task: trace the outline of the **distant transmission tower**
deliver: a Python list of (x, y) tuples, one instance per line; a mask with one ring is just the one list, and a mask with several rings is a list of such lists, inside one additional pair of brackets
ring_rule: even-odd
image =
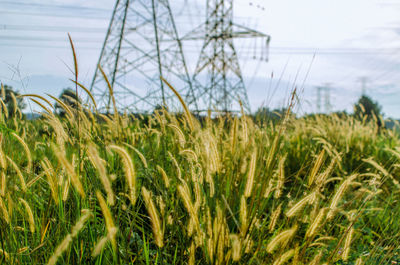
[[(119, 111), (123, 110), (150, 111), (157, 107), (166, 106), (180, 106), (176, 102), (176, 98), (160, 79), (161, 76), (170, 81), (178, 91), (185, 99), (194, 97), (190, 75), (186, 64), (182, 46), (168, 0), (117, 0), (114, 9), (98, 63), (103, 69), (111, 84)], [(96, 98), (100, 109), (109, 112), (112, 103), (108, 89), (100, 70), (96, 69), (91, 86), (91, 91)]]
[(321, 102), (322, 104), (321, 92), (323, 88), (324, 87), (316, 87), (317, 91), (317, 112), (320, 113), (321, 113)]
[(320, 86), (316, 87), (317, 93), (317, 103), (316, 101), (317, 109), (317, 113), (321, 113), (322, 111), (322, 91), (324, 94), (324, 107), (325, 113), (329, 113), (331, 111), (332, 107), (330, 99), (330, 91), (331, 87), (328, 83), (323, 86)]
[(246, 110), (250, 112), (250, 108), (238, 57), (233, 40), (239, 38), (261, 38), (265, 39), (265, 46), (263, 50), (267, 55), (270, 37), (260, 32), (238, 25), (233, 22), (233, 0), (207, 0), (206, 11), (206, 20), (205, 24), (189, 33), (183, 40), (197, 40), (202, 39), (204, 41), (193, 77), (194, 94), (189, 103), (192, 104), (197, 101), (199, 106), (203, 107), (204, 110), (221, 111), (236, 111), (240, 110), (239, 99)]
[(361, 77), (360, 76), (359, 81), (361, 84), (361, 96), (365, 96), (367, 91), (367, 85), (368, 81), (369, 81), (367, 77)]

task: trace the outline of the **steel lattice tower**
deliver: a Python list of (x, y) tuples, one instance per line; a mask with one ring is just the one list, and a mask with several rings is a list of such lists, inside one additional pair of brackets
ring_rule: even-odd
[(267, 50), (269, 45), (270, 37), (260, 32), (233, 23), (233, 0), (207, 0), (206, 21), (204, 26), (194, 30), (183, 39), (187, 40), (204, 39), (204, 43), (202, 47), (199, 59), (192, 79), (195, 92), (189, 103), (199, 102), (199, 106), (218, 112), (235, 111), (240, 110), (239, 101), (240, 99), (246, 111), (250, 111), (250, 108), (236, 49), (234, 46), (234, 39), (239, 38), (263, 38), (266, 40), (264, 48)]
[[(145, 112), (154, 110), (157, 106), (179, 106), (176, 99), (161, 80), (161, 76), (170, 81), (178, 91), (185, 99), (194, 97), (189, 72), (185, 60), (181, 41), (178, 35), (177, 30), (168, 0), (117, 0), (114, 9), (98, 63), (103, 69), (111, 84), (119, 111), (125, 110)], [(97, 67), (91, 85), (91, 91), (98, 102), (100, 110), (109, 112), (111, 102), (106, 82)]]
[(317, 103), (316, 101), (317, 107), (317, 113), (321, 113), (322, 109), (322, 91), (324, 94), (324, 109), (325, 113), (330, 113), (332, 107), (331, 102), (330, 94), (331, 86), (329, 83), (327, 83), (323, 85), (325, 86), (320, 86), (316, 87), (317, 91)]

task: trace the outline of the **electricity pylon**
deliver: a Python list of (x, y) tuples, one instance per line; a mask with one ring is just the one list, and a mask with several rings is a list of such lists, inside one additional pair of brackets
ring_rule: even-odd
[(327, 114), (331, 111), (332, 107), (330, 99), (330, 93), (331, 85), (328, 83), (323, 86), (320, 86), (316, 87), (317, 91), (317, 112), (320, 113), (321, 113), (322, 109), (321, 110), (322, 102), (322, 92), (324, 92), (324, 109)]
[(189, 103), (198, 102), (199, 106), (203, 107), (207, 110), (227, 112), (240, 110), (239, 99), (242, 103), (246, 111), (250, 111), (250, 107), (239, 62), (238, 55), (234, 45), (234, 39), (243, 38), (261, 38), (265, 39), (265, 44), (263, 52), (267, 53), (270, 37), (265, 34), (234, 23), (233, 20), (233, 0), (207, 0), (206, 11), (206, 22), (185, 36), (183, 40), (196, 40), (203, 39), (204, 41), (193, 77), (194, 94), (189, 95), (190, 97)]
[[(153, 110), (158, 107), (165, 106), (180, 106), (175, 97), (162, 81), (161, 76), (171, 82), (184, 99), (194, 96), (190, 75), (186, 64), (181, 41), (179, 37), (170, 5), (168, 0), (117, 0), (113, 12), (112, 16), (99, 59), (98, 64), (104, 71), (112, 88), (116, 103), (119, 111), (127, 110), (144, 112)], [(97, 101), (100, 109), (107, 112), (111, 110), (111, 100), (109, 90), (100, 71), (97, 67), (92, 81), (91, 90)], [(196, 101), (192, 105), (196, 108)]]
[(324, 87), (319, 87), (321, 86), (317, 87), (316, 86), (317, 92), (317, 113), (321, 113), (321, 103), (322, 99), (321, 96), (321, 92), (323, 88)]
[(361, 96), (365, 96), (367, 91), (367, 84), (369, 80), (367, 79), (369, 78), (362, 76), (364, 77), (360, 77), (359, 80), (360, 84), (361, 82)]

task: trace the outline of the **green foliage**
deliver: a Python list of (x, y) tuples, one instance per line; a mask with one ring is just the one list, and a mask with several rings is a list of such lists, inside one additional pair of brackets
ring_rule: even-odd
[[(286, 108), (270, 110), (268, 107), (260, 107), (254, 114), (253, 116), (255, 121), (262, 124), (271, 122), (276, 123), (280, 121), (284, 118), (287, 113), (288, 110)], [(294, 114), (290, 113), (291, 117)]]
[(371, 120), (374, 116), (378, 118), (382, 115), (381, 112), (381, 107), (378, 103), (374, 101), (369, 97), (365, 95), (363, 95), (354, 106), (354, 114), (358, 119), (362, 119), (366, 116), (368, 120)]
[(2, 99), (6, 106), (8, 110), (8, 117), (11, 118), (17, 115), (17, 111), (19, 110), (19, 111), (23, 110), (26, 106), (24, 102), (23, 98), (19, 97), (20, 94), (16, 91), (10, 86), (6, 85), (3, 86), (4, 92), (2, 91), (1, 90), (0, 97)]
[[(76, 93), (73, 89), (69, 88), (65, 88), (59, 96), (60, 101), (61, 101), (66, 105), (72, 109), (76, 109), (78, 105), (78, 102), (80, 105), (81, 101), (77, 96)], [(56, 112), (61, 116), (65, 116), (66, 112), (62, 106), (58, 103), (56, 101), (55, 108)]]

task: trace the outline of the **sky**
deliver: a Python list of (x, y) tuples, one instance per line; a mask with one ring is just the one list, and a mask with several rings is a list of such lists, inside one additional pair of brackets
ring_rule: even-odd
[[(317, 86), (330, 87), (330, 111), (345, 110), (351, 112), (353, 105), (362, 94), (362, 79), (365, 79), (365, 93), (381, 104), (385, 117), (400, 118), (399, 100), (400, 96), (400, 1), (388, 0), (301, 0), (235, 0), (234, 5), (234, 22), (255, 29), (271, 36), (268, 62), (261, 60), (261, 46), (258, 40), (236, 40), (235, 44), (240, 58), (240, 63), (248, 93), (252, 111), (261, 106), (272, 108), (278, 108), (286, 105), (291, 90), (296, 87), (300, 93), (300, 103), (297, 109), (299, 115), (317, 111)], [(114, 5), (114, 0), (42, 0), (38, 1), (18, 0), (0, 0), (0, 81), (16, 88), (22, 93), (31, 93), (59, 95), (62, 89), (72, 85), (69, 79), (73, 77), (70, 70), (73, 64), (67, 33), (70, 33), (75, 43), (78, 56), (80, 81), (89, 87), (95, 69)], [(183, 35), (188, 28), (195, 27), (204, 21), (205, 0), (170, 0), (180, 34)], [(191, 44), (187, 57), (192, 69), (197, 60), (200, 43)], [(323, 97), (321, 112), (326, 110)]]

